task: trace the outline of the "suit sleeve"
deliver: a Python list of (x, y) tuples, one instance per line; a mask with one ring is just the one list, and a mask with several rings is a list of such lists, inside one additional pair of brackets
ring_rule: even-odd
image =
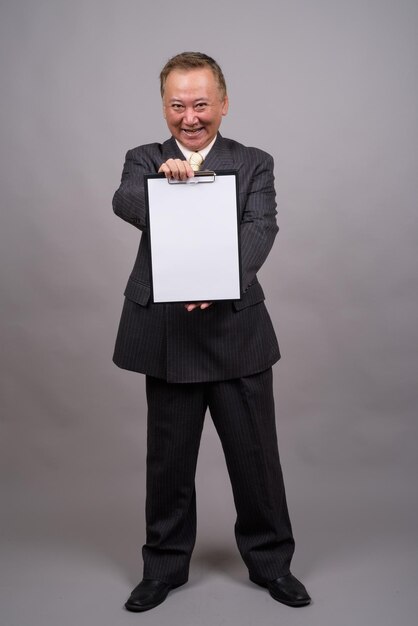
[(246, 201), (240, 224), (241, 250), (242, 284), (244, 292), (255, 279), (258, 271), (266, 259), (272, 247), (276, 235), (279, 229), (276, 222), (276, 207), (273, 169), (274, 165), (273, 157), (263, 152), (263, 158), (255, 168)]
[(155, 173), (157, 169), (151, 158), (147, 155), (145, 150), (136, 148), (128, 151), (126, 156), (121, 179), (121, 183), (114, 195), (112, 205), (115, 214), (142, 231), (146, 230), (147, 226), (146, 221), (144, 178), (145, 174)]

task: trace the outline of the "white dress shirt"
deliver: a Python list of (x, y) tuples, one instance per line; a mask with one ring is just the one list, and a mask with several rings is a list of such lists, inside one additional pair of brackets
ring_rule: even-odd
[[(175, 140), (179, 148), (185, 157), (185, 158), (188, 162), (190, 157), (195, 151), (192, 151), (187, 148), (180, 143), (176, 138)], [(213, 139), (209, 145), (202, 149), (197, 151), (203, 157), (204, 161), (205, 160), (209, 152), (214, 144), (216, 140), (216, 135), (214, 139)]]

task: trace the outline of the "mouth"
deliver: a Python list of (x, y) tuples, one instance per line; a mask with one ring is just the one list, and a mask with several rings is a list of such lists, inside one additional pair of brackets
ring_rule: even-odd
[(182, 131), (184, 133), (189, 137), (193, 137), (197, 135), (203, 131), (203, 127), (199, 127), (201, 128), (191, 129), (189, 129), (183, 128)]

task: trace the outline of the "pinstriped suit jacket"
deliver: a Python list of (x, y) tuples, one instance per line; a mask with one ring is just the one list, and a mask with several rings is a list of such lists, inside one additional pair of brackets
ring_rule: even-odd
[[(256, 275), (272, 247), (278, 228), (276, 222), (276, 208), (272, 157), (259, 149), (248, 147), (219, 135), (205, 160), (205, 170), (238, 170), (239, 208), (243, 297), (239, 300), (217, 302), (207, 309), (187, 312), (182, 303), (154, 304), (150, 301), (150, 277), (148, 237), (142, 235), (136, 260), (124, 293), (125, 297), (113, 359), (119, 367), (176, 382), (199, 382), (221, 380), (245, 376), (265, 370), (280, 358), (278, 343), (264, 301), (264, 294)], [(121, 183), (113, 198), (113, 209), (116, 214), (142, 231), (147, 231), (144, 191), (144, 174), (157, 172), (161, 164), (170, 158), (185, 158), (172, 138), (162, 144), (155, 143), (137, 147), (127, 152)]]

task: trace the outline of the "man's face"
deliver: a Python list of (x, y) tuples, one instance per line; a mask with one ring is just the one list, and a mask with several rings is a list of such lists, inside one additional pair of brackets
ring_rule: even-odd
[(228, 100), (226, 96), (222, 97), (216, 78), (210, 68), (199, 68), (190, 70), (174, 70), (170, 72), (166, 80), (163, 101), (164, 116), (171, 134), (182, 144), (190, 150), (197, 151), (204, 148), (215, 138), (223, 117), (228, 112)]

